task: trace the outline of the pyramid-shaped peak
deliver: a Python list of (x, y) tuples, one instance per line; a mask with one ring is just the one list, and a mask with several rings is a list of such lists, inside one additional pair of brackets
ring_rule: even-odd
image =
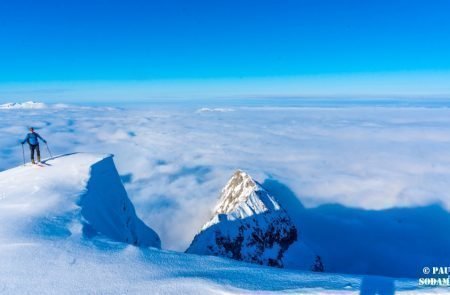
[(247, 173), (238, 169), (232, 176), (222, 190), (218, 204), (212, 217), (195, 237), (186, 252), (191, 253), (222, 256), (249, 262), (280, 267), (284, 265), (283, 257), (288, 248), (298, 240), (297, 228), (285, 210), (281, 208), (277, 200)]
[(230, 179), (221, 192), (220, 198), (215, 210), (214, 215), (225, 214), (230, 214), (236, 218), (244, 218), (251, 215), (261, 213), (270, 210), (278, 210), (279, 208), (278, 202), (256, 181), (247, 173), (241, 170), (237, 170)]
[(256, 182), (252, 179), (250, 175), (241, 170), (237, 170), (230, 179), (226, 185), (222, 190), (219, 202), (216, 208), (216, 213), (221, 214), (227, 214), (233, 211), (239, 203), (245, 202), (250, 196), (254, 191), (258, 189)]

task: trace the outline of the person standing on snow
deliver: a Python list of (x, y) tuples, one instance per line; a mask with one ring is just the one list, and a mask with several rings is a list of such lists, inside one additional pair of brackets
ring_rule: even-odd
[(29, 145), (29, 146), (31, 154), (31, 161), (33, 164), (37, 164), (36, 163), (34, 159), (34, 151), (36, 151), (37, 157), (37, 161), (41, 163), (40, 155), (39, 140), (37, 139), (41, 139), (44, 143), (47, 143), (47, 141), (41, 137), (38, 133), (35, 132), (33, 127), (31, 127), (29, 132), (26, 137), (21, 143), (23, 145), (26, 141)]

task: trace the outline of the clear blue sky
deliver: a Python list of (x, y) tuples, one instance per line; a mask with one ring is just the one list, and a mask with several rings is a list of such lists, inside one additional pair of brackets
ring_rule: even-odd
[[(195, 80), (198, 85), (215, 81), (231, 81), (252, 79), (254, 87), (250, 92), (258, 94), (258, 78), (265, 87), (270, 79), (294, 78), (335, 77), (378, 75), (395, 75), (397, 79), (405, 74), (413, 73), (429, 79), (436, 73), (447, 75), (450, 71), (450, 0), (418, 1), (411, 0), (343, 1), (298, 0), (294, 1), (120, 1), (108, 0), (44, 1), (0, 1), (0, 86), (5, 96), (14, 92), (9, 85), (48, 85), (78, 83), (97, 85), (101, 83), (156, 83), (160, 81), (180, 81), (185, 84)], [(303, 94), (301, 89), (291, 94)]]

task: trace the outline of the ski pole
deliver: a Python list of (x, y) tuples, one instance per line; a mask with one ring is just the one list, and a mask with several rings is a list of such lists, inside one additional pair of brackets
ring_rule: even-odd
[(22, 148), (23, 160), (23, 165), (25, 166), (26, 165), (25, 162), (25, 157), (24, 148), (23, 144), (21, 144)]
[(50, 155), (50, 159), (54, 158), (53, 157), (51, 152), (47, 143), (45, 143), (49, 154)]

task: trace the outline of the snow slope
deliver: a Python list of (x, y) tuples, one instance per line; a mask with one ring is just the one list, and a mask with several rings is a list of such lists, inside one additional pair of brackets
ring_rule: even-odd
[(113, 240), (141, 246), (161, 247), (158, 235), (141, 221), (136, 215), (134, 207), (128, 198), (113, 162), (111, 155), (83, 154), (79, 153), (59, 157), (46, 161), (44, 167), (28, 165), (5, 171), (0, 173), (1, 200), (0, 207), (0, 221), (2, 225), (0, 232), (0, 240), (11, 240), (10, 236), (17, 238), (17, 232), (21, 233), (20, 237), (25, 238), (30, 235), (44, 235), (50, 238), (77, 235), (88, 237), (99, 235), (107, 237)]
[[(381, 294), (405, 294), (430, 293), (441, 294), (446, 289), (430, 288), (418, 288), (415, 280), (392, 279), (384, 277), (356, 276), (295, 271), (243, 263), (217, 257), (192, 255), (158, 250), (151, 248), (140, 248), (104, 242), (93, 245), (89, 243), (76, 243), (70, 239), (60, 243), (45, 241), (9, 244), (0, 244), (0, 294), (271, 294), (276, 293), (299, 294), (360, 294), (360, 289), (386, 291)], [(369, 292), (361, 294), (376, 294)]]
[(249, 264), (221, 258), (163, 251), (149, 246), (159, 247), (159, 237), (140, 221), (122, 186), (111, 156), (88, 154), (70, 154), (46, 161), (47, 167), (23, 166), (0, 172), (0, 294), (256, 294), (285, 293), (318, 294), (358, 294), (360, 289), (367, 290), (366, 295), (378, 289), (390, 295), (395, 291), (406, 294), (419, 292), (438, 293), (446, 289), (419, 289), (416, 280), (380, 277), (314, 273), (307, 271), (292, 271)]

